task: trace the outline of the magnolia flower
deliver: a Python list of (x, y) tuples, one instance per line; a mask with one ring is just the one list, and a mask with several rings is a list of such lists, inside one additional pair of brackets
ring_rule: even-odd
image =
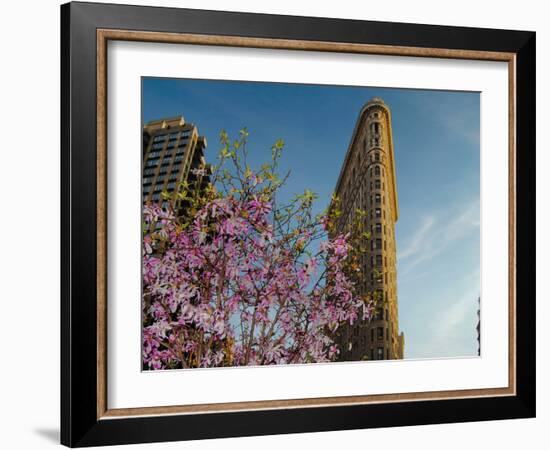
[(206, 170), (203, 168), (195, 168), (197, 169), (192, 169), (191, 171), (194, 175), (199, 176), (205, 176), (206, 174)]
[[(372, 308), (356, 295), (353, 283), (342, 268), (352, 249), (348, 235), (328, 236), (324, 233), (316, 256), (307, 253), (307, 247), (326, 223), (325, 218), (311, 219), (309, 223), (293, 221), (292, 211), (282, 223), (280, 213), (275, 208), (273, 199), (262, 190), (257, 176), (252, 174), (243, 181), (242, 193), (227, 194), (221, 198), (216, 196), (201, 203), (193, 216), (182, 227), (170, 206), (145, 205), (143, 212), (146, 233), (143, 238), (142, 260), (142, 309), (143, 331), (142, 360), (144, 368), (154, 370), (176, 368), (324, 362), (334, 360), (338, 354), (333, 333), (345, 322), (350, 324), (372, 315)], [(205, 174), (204, 169), (195, 169), (195, 175)], [(306, 211), (301, 211), (302, 217), (314, 217)]]

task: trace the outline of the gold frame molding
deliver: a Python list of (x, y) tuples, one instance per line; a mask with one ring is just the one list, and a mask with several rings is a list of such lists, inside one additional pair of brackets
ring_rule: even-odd
[[(516, 114), (516, 57), (515, 53), (379, 45), (239, 37), (231, 36), (188, 34), (105, 29), (97, 29), (97, 36), (97, 294), (97, 420), (125, 417), (208, 413), (355, 405), (359, 404), (506, 396), (516, 395), (516, 234), (516, 177), (515, 162), (516, 146), (515, 142)], [(508, 387), (502, 388), (439, 391), (410, 393), (257, 401), (174, 406), (109, 409), (107, 402), (107, 219), (107, 45), (110, 40), (240, 47), (368, 54), (399, 56), (482, 60), (508, 62), (509, 79), (509, 224), (508, 240), (509, 250), (509, 281), (508, 292), (509, 324)]]

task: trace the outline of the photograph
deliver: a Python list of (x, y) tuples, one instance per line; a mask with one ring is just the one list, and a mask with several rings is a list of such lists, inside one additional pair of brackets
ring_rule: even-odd
[(142, 181), (142, 215), (141, 286), (141, 363), (142, 371), (320, 363), (380, 363), (406, 359), (479, 358), (483, 351), (481, 339), (480, 230), (480, 92), (224, 80), (141, 77)]
[[(61, 5), (56, 53), (60, 59), (60, 252), (60, 288), (58, 369), (46, 372), (58, 380), (60, 394), (59, 441), (69, 447), (187, 442), (217, 447), (217, 439), (265, 439), (280, 448), (281, 439), (311, 439), (322, 434), (318, 447), (335, 446), (324, 438), (334, 432), (368, 433), (375, 446), (387, 444), (386, 427), (406, 446), (412, 441), (402, 433), (442, 430), (437, 447), (450, 443), (448, 427), (475, 426), (491, 440), (498, 434), (507, 443), (518, 443), (508, 434), (485, 430), (502, 419), (510, 429), (510, 420), (536, 417), (536, 232), (536, 33), (521, 9), (503, 21), (504, 14), (469, 14), (467, 7), (446, 17), (433, 8), (415, 6), (418, 18), (391, 6), (385, 14), (336, 8), (259, 10), (254, 6), (225, 10), (103, 3), (73, 2)], [(462, 448), (481, 443), (480, 435), (460, 432), (450, 440)], [(38, 121), (37, 125), (51, 135), (50, 120)], [(20, 249), (8, 253), (24, 259), (29, 255)]]

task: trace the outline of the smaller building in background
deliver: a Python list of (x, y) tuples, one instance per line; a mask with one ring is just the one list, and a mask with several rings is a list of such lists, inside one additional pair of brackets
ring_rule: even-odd
[(480, 318), (480, 297), (478, 297), (478, 307), (477, 311), (478, 321), (476, 328), (477, 333), (478, 349), (477, 353), (479, 357), (480, 355), (480, 350), (481, 346), (480, 341), (480, 329), (481, 325)]
[(171, 202), (174, 209), (181, 212), (185, 205), (163, 198), (161, 193), (165, 191), (171, 193), (178, 190), (181, 183), (186, 182), (191, 186), (200, 183), (205, 186), (209, 181), (209, 167), (206, 163), (204, 153), (207, 146), (206, 138), (200, 136), (197, 127), (191, 123), (186, 123), (183, 116), (178, 116), (151, 121), (145, 124), (143, 128), (142, 204), (151, 202), (166, 206)]

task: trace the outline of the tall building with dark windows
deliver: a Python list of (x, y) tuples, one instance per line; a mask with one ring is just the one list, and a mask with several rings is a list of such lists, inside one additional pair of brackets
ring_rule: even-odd
[(356, 219), (357, 210), (368, 212), (361, 225), (371, 233), (366, 245), (367, 251), (361, 258), (363, 278), (360, 286), (356, 286), (361, 293), (373, 293), (377, 300), (374, 318), (367, 322), (357, 322), (352, 326), (348, 325), (342, 328), (337, 339), (340, 349), (339, 359), (345, 361), (402, 359), (404, 355), (404, 334), (399, 332), (398, 317), (395, 224), (398, 219), (398, 205), (391, 116), (390, 109), (380, 97), (374, 97), (361, 109), (334, 192), (340, 201), (341, 215), (337, 224), (337, 232), (347, 232)]
[[(197, 127), (190, 123), (186, 123), (182, 115), (148, 122), (143, 128), (143, 150), (142, 195), (143, 203), (151, 202), (166, 205), (166, 201), (161, 194), (164, 190), (169, 193), (175, 192), (182, 182), (204, 184), (208, 182), (208, 167), (205, 160), (204, 154), (207, 144), (205, 137), (199, 136)], [(171, 205), (178, 210), (183, 205)], [(205, 174), (201, 173), (201, 168), (205, 169)]]

